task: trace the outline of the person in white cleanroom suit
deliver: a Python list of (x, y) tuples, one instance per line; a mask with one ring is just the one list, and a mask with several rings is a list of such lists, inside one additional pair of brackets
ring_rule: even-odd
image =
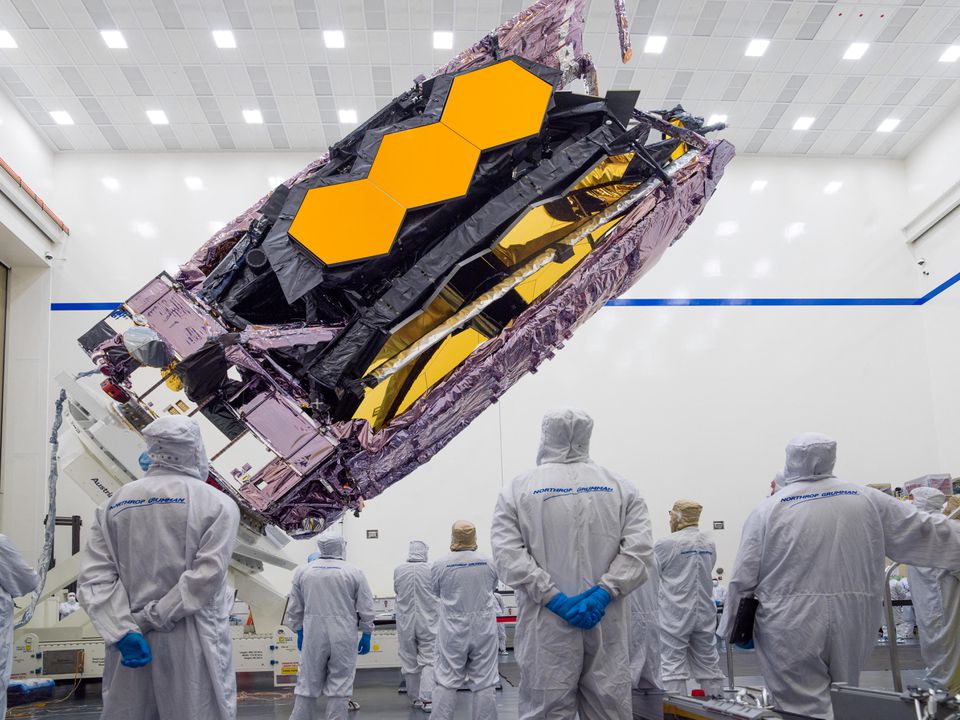
[(727, 590), (719, 578), (713, 578), (713, 583), (712, 598), (716, 607), (720, 607), (718, 606), (725, 604), (727, 594)]
[[(367, 654), (370, 650), (375, 614), (372, 592), (366, 578), (360, 569), (345, 560), (346, 542), (341, 536), (321, 535), (318, 539), (320, 558), (299, 567), (295, 572), (287, 609), (287, 623), (301, 638), (301, 660), (291, 720), (345, 720), (348, 716), (348, 705), (352, 695), (358, 654)], [(358, 645), (358, 629), (361, 634)]]
[(660, 583), (661, 671), (663, 685), (666, 692), (687, 695), (686, 680), (692, 676), (709, 695), (719, 695), (723, 684), (716, 642), (716, 606), (713, 601), (712, 570), (716, 563), (716, 545), (698, 530), (702, 505), (691, 501), (681, 500), (675, 503), (670, 513), (671, 536), (657, 540), (654, 547)]
[[(500, 655), (508, 655), (506, 644), (507, 636), (506, 627), (504, 623), (497, 622), (498, 638), (498, 648)], [(498, 616), (506, 615), (506, 607), (503, 598), (499, 592), (494, 592), (494, 598), (496, 603)]]
[(0, 534), (0, 639), (3, 643), (0, 647), (0, 718), (5, 718), (7, 706), (7, 690), (12, 670), (13, 654), (14, 612), (14, 599), (32, 592), (39, 586), (40, 579), (36, 572), (30, 567), (5, 535)]
[(233, 719), (236, 715), (236, 688), (228, 621), (234, 595), (227, 583), (227, 570), (236, 540), (239, 523), (239, 510), (231, 498), (207, 484), (208, 464), (197, 422), (183, 416), (166, 416), (152, 422), (143, 432), (152, 464), (145, 477), (125, 485), (97, 511), (89, 535), (78, 583), (78, 597), (94, 626), (103, 637), (107, 650), (103, 674), (103, 720), (180, 720), (184, 718)]
[(453, 720), (458, 689), (468, 689), (471, 694), (473, 720), (495, 720), (497, 716), (495, 687), (498, 681), (498, 643), (494, 594), (498, 581), (492, 560), (477, 551), (476, 529), (470, 522), (458, 521), (452, 529), (451, 553), (434, 562), (432, 569), (432, 590), (439, 599), (439, 619), (437, 636), (433, 714), (434, 720)]
[[(519, 719), (548, 718), (572, 719), (579, 711), (581, 720), (626, 720), (632, 717), (627, 596), (645, 581), (653, 561), (651, 527), (646, 505), (634, 485), (591, 461), (588, 449), (594, 421), (580, 410), (563, 410), (545, 415), (536, 469), (513, 480), (500, 494), (492, 525), (492, 547), (500, 579), (515, 590), (519, 609), (514, 648), (520, 668)], [(602, 616), (597, 625), (582, 621), (578, 608), (585, 605)]]
[(428, 546), (423, 541), (410, 541), (408, 561), (396, 568), (394, 574), (394, 589), (396, 601), (396, 618), (398, 638), (398, 652), (409, 698), (414, 706), (429, 710), (434, 686), (434, 666), (438, 601), (433, 594), (431, 566), (428, 562)]
[[(894, 613), (895, 630), (896, 642), (903, 643), (912, 639), (914, 634), (915, 620), (915, 615), (913, 607), (909, 605), (899, 605), (893, 607)], [(890, 582), (891, 601), (905, 601), (912, 600), (909, 583), (905, 578), (893, 577)]]
[(76, 592), (68, 592), (66, 601), (59, 604), (59, 619), (62, 620), (80, 609), (80, 606), (77, 600)]
[[(936, 568), (908, 566), (908, 574), (913, 600), (921, 652), (922, 657), (927, 667), (925, 682), (945, 687), (953, 694), (960, 692), (960, 612), (960, 573)], [(914, 505), (920, 510), (932, 513), (940, 513), (946, 500), (945, 495), (935, 488), (921, 487), (912, 491)]]
[(777, 708), (815, 718), (832, 718), (830, 682), (858, 684), (860, 672), (873, 644), (880, 621), (885, 556), (899, 562), (960, 570), (960, 524), (949, 522), (943, 515), (933, 516), (874, 489), (835, 478), (836, 442), (821, 434), (809, 433), (792, 440), (786, 448), (785, 488), (753, 510), (746, 521), (728, 589), (727, 607), (717, 634), (728, 639), (742, 598), (755, 596), (759, 601), (754, 631), (754, 641), (763, 676)]
[(649, 570), (648, 579), (628, 596), (630, 611), (630, 631), (629, 646), (633, 711), (635, 718), (662, 718), (663, 685), (661, 678), (661, 642), (659, 614), (659, 582), (655, 563)]

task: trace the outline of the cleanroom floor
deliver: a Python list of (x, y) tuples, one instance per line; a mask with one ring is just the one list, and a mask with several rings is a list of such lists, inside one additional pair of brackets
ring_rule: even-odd
[[(358, 712), (350, 714), (351, 720), (373, 719), (382, 720), (428, 720), (428, 715), (409, 707), (407, 696), (397, 693), (400, 678), (398, 670), (359, 670), (356, 677), (354, 698), (361, 706)], [(245, 674), (238, 676), (238, 720), (286, 720), (293, 710), (293, 695), (291, 690), (278, 690), (272, 687), (272, 676)], [(36, 706), (11, 707), (7, 718), (63, 718), (73, 720), (94, 720), (99, 717), (102, 708), (99, 681), (87, 684), (85, 697), (72, 697), (66, 702)], [(518, 690), (507, 681), (516, 681), (518, 674), (512, 655), (502, 660), (503, 690), (497, 693), (499, 720), (515, 720), (518, 716)], [(861, 686), (882, 689), (892, 689), (891, 674), (885, 670), (888, 650), (885, 645), (877, 645), (861, 678)], [(736, 650), (735, 662), (737, 670), (736, 684), (757, 687), (762, 686), (762, 680), (757, 674), (755, 653)], [(905, 686), (921, 677), (919, 651), (916, 642), (901, 647), (900, 660), (904, 669), (903, 678)], [(468, 717), (469, 695), (461, 692), (458, 702), (457, 717)], [(71, 689), (67, 686), (57, 686), (57, 698), (63, 698)], [(725, 671), (725, 658), (721, 654), (721, 665)]]

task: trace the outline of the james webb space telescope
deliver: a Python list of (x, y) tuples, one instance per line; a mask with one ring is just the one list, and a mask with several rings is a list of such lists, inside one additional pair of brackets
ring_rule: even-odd
[(163, 413), (189, 413), (200, 423), (211, 460), (210, 482), (235, 498), (252, 527), (275, 525), (294, 536), (313, 535), (423, 464), (516, 381), (552, 354), (588, 316), (627, 289), (694, 220), (711, 194), (733, 149), (725, 142), (709, 144), (697, 132), (703, 122), (678, 108), (659, 117), (634, 110), (637, 92), (610, 92), (604, 98), (558, 91), (565, 71), (516, 56), (475, 59), (462, 71), (440, 73), (403, 94), (331, 149), (328, 157), (273, 192), (246, 223), (223, 232), (205, 245), (175, 277), (160, 274), (79, 340), (104, 377), (101, 386), (136, 430)]

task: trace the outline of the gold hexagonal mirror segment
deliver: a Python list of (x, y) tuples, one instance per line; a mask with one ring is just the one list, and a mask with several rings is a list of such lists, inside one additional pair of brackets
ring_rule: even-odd
[(506, 60), (455, 77), (440, 121), (483, 151), (539, 133), (553, 90), (552, 86), (512, 60)]
[(404, 218), (405, 208), (368, 179), (363, 179), (309, 189), (288, 231), (289, 235), (327, 265), (334, 265), (386, 254), (390, 249)]
[(407, 208), (414, 208), (466, 195), (480, 154), (480, 150), (442, 123), (434, 123), (387, 134), (383, 137), (368, 176), (370, 180)]

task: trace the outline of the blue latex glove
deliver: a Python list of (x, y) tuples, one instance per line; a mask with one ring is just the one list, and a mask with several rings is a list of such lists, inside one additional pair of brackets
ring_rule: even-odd
[(592, 589), (570, 598), (561, 592), (554, 596), (546, 606), (550, 610), (565, 620), (567, 620), (567, 616), (577, 604), (577, 603), (592, 591)]
[(582, 629), (589, 629), (593, 627), (602, 619), (606, 608), (613, 599), (608, 591), (598, 585), (588, 591), (585, 595), (567, 615), (566, 619), (571, 624)]
[(358, 654), (362, 656), (368, 654), (371, 650), (371, 633), (363, 633), (361, 636), (358, 647)]
[(303, 629), (297, 631), (297, 644), (298, 650), (302, 652), (303, 638)]
[(143, 635), (136, 632), (129, 632), (115, 644), (122, 655), (121, 664), (126, 667), (137, 668), (143, 667), (149, 664), (152, 660), (152, 654), (148, 645)]
[(142, 471), (145, 473), (147, 472), (152, 464), (152, 461), (150, 457), (148, 452), (144, 451), (138, 458), (138, 463)]
[(749, 641), (744, 643), (735, 643), (735, 646), (741, 649), (750, 650), (754, 649), (754, 644), (753, 639)]

